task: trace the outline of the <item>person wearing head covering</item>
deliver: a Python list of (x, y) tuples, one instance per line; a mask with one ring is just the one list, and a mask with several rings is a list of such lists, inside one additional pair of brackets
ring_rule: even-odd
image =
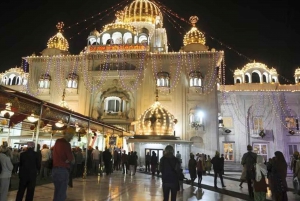
[(278, 151), (275, 152), (275, 157), (273, 163), (271, 174), (272, 180), (271, 178), (272, 183), (271, 185), (273, 189), (272, 194), (273, 200), (280, 201), (286, 201), (288, 200), (287, 195), (287, 191), (288, 189), (286, 180), (287, 172), (287, 164), (282, 152)]
[(39, 167), (40, 169), (41, 163), (40, 159), (38, 156), (37, 152), (34, 151), (34, 146), (35, 146), (34, 142), (27, 142), (27, 150), (21, 153), (20, 156), (19, 179), (19, 186), (16, 198), (16, 201), (22, 201), (26, 190), (27, 190), (25, 200), (27, 201), (31, 201), (33, 200), (36, 183), (36, 180)]
[(220, 158), (220, 154), (217, 150), (216, 153), (214, 157), (212, 158), (211, 162), (213, 166), (214, 174), (214, 188), (217, 188), (217, 176), (219, 175), (221, 182), (223, 188), (227, 186), (224, 185), (222, 173), (223, 169), (222, 164), (222, 159)]
[(11, 158), (7, 155), (8, 151), (8, 147), (2, 145), (1, 147), (0, 145), (0, 163), (2, 170), (0, 174), (0, 201), (5, 201), (7, 200), (7, 196), (10, 183), (11, 174), (13, 169), (13, 165), (11, 161)]
[(257, 201), (265, 201), (266, 199), (267, 186), (266, 182), (265, 177), (267, 174), (267, 168), (265, 164), (264, 163), (264, 159), (262, 156), (258, 155), (257, 157), (257, 161), (255, 165), (255, 177), (253, 186), (254, 188), (254, 200)]
[(53, 155), (52, 153), (53, 160), (52, 177), (54, 185), (54, 192), (53, 201), (65, 201), (67, 196), (66, 193), (69, 180), (69, 175), (71, 163), (73, 163), (74, 165), (75, 160), (71, 150), (70, 140), (71, 141), (75, 133), (75, 129), (71, 127), (67, 127), (63, 132), (63, 138), (57, 139), (53, 148)]
[(253, 181), (255, 176), (254, 175), (254, 164), (256, 163), (257, 155), (257, 154), (252, 152), (252, 147), (253, 146), (249, 145), (247, 147), (247, 153), (244, 154), (242, 158), (241, 164), (246, 168), (246, 178), (248, 186), (249, 197), (252, 198), (254, 197), (254, 194), (252, 185), (252, 181)]
[(295, 183), (297, 178), (298, 182), (298, 189), (295, 189), (294, 193), (296, 194), (297, 192), (299, 196), (300, 194), (300, 155), (298, 151), (298, 159), (296, 161), (294, 176), (294, 179)]
[(164, 198), (163, 201), (168, 201), (170, 192), (171, 192), (171, 201), (176, 201), (177, 191), (181, 190), (180, 189), (179, 179), (180, 173), (180, 163), (178, 159), (174, 156), (174, 149), (171, 145), (167, 145), (165, 149), (165, 153), (163, 157), (160, 159), (160, 163), (159, 170), (162, 174), (163, 190), (163, 194)]

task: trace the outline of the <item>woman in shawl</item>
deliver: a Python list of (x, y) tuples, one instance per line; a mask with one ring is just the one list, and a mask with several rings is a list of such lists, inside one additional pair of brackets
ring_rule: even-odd
[(197, 162), (194, 158), (194, 154), (190, 154), (190, 158), (188, 166), (189, 171), (191, 180), (191, 184), (192, 186), (194, 181), (197, 177), (196, 172)]
[(255, 165), (255, 177), (253, 185), (254, 187), (254, 200), (257, 201), (265, 201), (266, 199), (267, 186), (266, 182), (265, 177), (267, 174), (267, 168), (265, 164), (264, 165), (264, 160), (262, 156), (258, 155), (257, 157), (257, 161)]
[(271, 180), (272, 184), (271, 185), (273, 190), (272, 193), (273, 200), (278, 201), (286, 201), (288, 200), (287, 195), (287, 184), (286, 180), (287, 172), (287, 164), (282, 152), (278, 151), (276, 151), (271, 172)]

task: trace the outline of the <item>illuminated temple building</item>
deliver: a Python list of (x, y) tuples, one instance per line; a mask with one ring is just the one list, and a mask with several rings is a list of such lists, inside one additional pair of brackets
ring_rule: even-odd
[[(134, 0), (121, 11), (116, 12), (115, 22), (103, 26), (101, 30), (94, 29), (87, 37), (87, 45), (79, 55), (71, 55), (68, 51), (69, 43), (63, 35), (63, 22), (57, 25), (58, 33), (49, 39), (47, 46), (39, 55), (24, 56), (23, 68), (13, 68), (0, 75), (1, 84), (36, 97), (42, 100), (59, 105), (105, 123), (124, 129), (128, 133), (122, 136), (107, 132), (98, 132), (89, 143), (93, 146), (98, 145), (100, 149), (107, 147), (138, 151), (140, 158), (139, 164), (143, 165), (145, 153), (155, 151), (162, 157), (162, 151), (167, 144), (171, 144), (182, 154), (184, 163), (187, 164), (189, 153), (203, 153), (213, 156), (216, 150), (224, 153), (226, 161), (239, 162), (248, 144), (253, 145), (254, 151), (270, 159), (276, 150), (280, 150), (289, 158), (293, 151), (300, 148), (298, 116), (300, 112), (299, 101), (299, 91), (300, 69), (295, 70), (295, 84), (281, 86), (276, 70), (258, 62), (249, 63), (234, 72), (234, 85), (225, 85), (224, 52), (206, 46), (205, 36), (197, 27), (198, 18), (194, 15), (190, 19), (191, 27), (182, 40), (183, 47), (177, 52), (169, 52), (167, 34), (163, 22), (163, 16), (158, 6), (149, 0)], [(17, 136), (12, 140), (15, 142), (22, 138)]]

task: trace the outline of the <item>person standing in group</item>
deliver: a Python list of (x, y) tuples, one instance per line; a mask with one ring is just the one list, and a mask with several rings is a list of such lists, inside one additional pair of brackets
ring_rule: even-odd
[(205, 162), (205, 168), (209, 175), (210, 175), (211, 169), (212, 163), (211, 165), (211, 160), (210, 155), (207, 155), (207, 160)]
[(158, 161), (158, 159), (155, 152), (153, 151), (152, 150), (151, 163), (151, 168), (152, 176), (154, 176), (156, 171), (157, 171)]
[(220, 158), (220, 154), (217, 150), (216, 153), (214, 157), (212, 158), (211, 162), (213, 166), (214, 174), (214, 188), (217, 188), (217, 176), (219, 175), (221, 183), (223, 188), (226, 187), (224, 184), (223, 180), (222, 171), (223, 170), (222, 165), (222, 159)]
[(98, 175), (100, 160), (100, 152), (98, 148), (98, 146), (96, 146), (94, 150), (93, 150), (91, 154), (92, 162), (92, 169), (94, 174), (97, 175)]
[(130, 175), (135, 175), (135, 162), (136, 164), (135, 160), (136, 162), (136, 157), (134, 152), (131, 152), (131, 153), (128, 160), (129, 165)]
[(83, 155), (81, 149), (78, 147), (76, 147), (75, 152), (76, 169), (76, 174), (75, 172), (76, 177), (81, 177), (83, 174), (83, 168), (82, 163), (84, 159), (83, 160)]
[(168, 201), (170, 192), (171, 192), (171, 201), (176, 201), (177, 191), (179, 191), (179, 179), (180, 167), (180, 163), (176, 157), (174, 155), (174, 149), (171, 145), (167, 145), (165, 149), (165, 153), (163, 157), (161, 158), (160, 163), (159, 170), (162, 174), (163, 191), (163, 195), (164, 197), (163, 201)]
[(50, 159), (51, 155), (51, 151), (50, 150), (46, 144), (45, 143), (42, 147), (41, 154), (41, 173), (40, 171), (41, 178), (46, 178), (48, 177), (49, 167)]
[(135, 173), (137, 171), (138, 161), (138, 155), (136, 151), (134, 151), (135, 161)]
[(13, 166), (10, 156), (8, 156), (9, 152), (8, 150), (9, 150), (7, 146), (2, 146), (4, 145), (0, 146), (0, 164), (2, 168), (2, 170), (0, 174), (0, 201), (7, 201), (7, 196), (9, 188), (11, 175), (12, 174)]
[(254, 196), (254, 200), (257, 201), (265, 201), (266, 199), (267, 186), (266, 182), (265, 177), (267, 174), (267, 168), (265, 164), (264, 163), (264, 159), (262, 156), (258, 155), (257, 157), (257, 161), (255, 165), (255, 179), (253, 180)]
[(181, 168), (182, 166), (182, 159), (181, 155), (179, 151), (177, 151), (176, 157), (180, 163)]
[(273, 189), (272, 194), (273, 200), (278, 201), (286, 201), (288, 200), (287, 196), (287, 192), (288, 188), (286, 180), (287, 172), (287, 164), (283, 155), (282, 152), (278, 151), (276, 151), (274, 160), (272, 160), (273, 163), (271, 173), (271, 180), (272, 184), (271, 185)]
[(145, 172), (150, 172), (150, 165), (151, 159), (150, 152), (147, 152), (145, 159)]
[(197, 162), (194, 158), (194, 153), (193, 155), (191, 152), (189, 161), (188, 166), (189, 171), (191, 182), (191, 184), (192, 186), (194, 181), (197, 177), (196, 169), (197, 167)]
[(38, 156), (38, 153), (34, 151), (34, 142), (28, 142), (27, 145), (27, 150), (24, 152), (20, 154), (20, 159), (19, 176), (20, 180), (19, 181), (19, 186), (16, 198), (16, 201), (22, 201), (26, 188), (27, 190), (25, 200), (26, 201), (31, 201), (33, 200), (36, 182), (37, 173), (41, 166), (41, 162)]
[(53, 162), (52, 175), (54, 186), (54, 192), (53, 201), (65, 201), (67, 196), (66, 191), (67, 193), (67, 188), (69, 180), (69, 178), (70, 164), (75, 162), (71, 149), (70, 141), (71, 141), (75, 133), (75, 129), (71, 127), (67, 127), (63, 132), (63, 138), (57, 139), (53, 148)]
[(252, 146), (248, 144), (247, 149), (248, 152), (243, 155), (241, 163), (246, 169), (246, 177), (248, 188), (249, 197), (252, 198), (254, 198), (254, 194), (252, 185), (252, 181), (254, 180), (255, 175), (254, 169), (254, 165), (256, 162), (257, 158), (257, 154), (252, 152)]
[(224, 166), (225, 159), (224, 158), (224, 154), (221, 154), (221, 158), (222, 164), (221, 163), (222, 169), (222, 175), (225, 175)]
[(202, 160), (204, 160), (200, 157), (197, 162), (197, 168), (198, 182), (198, 186), (201, 187), (202, 180), (203, 168), (203, 164)]
[(19, 155), (18, 149), (15, 148), (13, 151), (12, 156), (13, 154), (12, 158), (13, 168), (12, 174), (13, 174), (17, 175), (19, 167), (20, 157), (20, 153)]
[(112, 171), (111, 161), (112, 159), (112, 155), (109, 150), (107, 147), (103, 153), (103, 158), (106, 174), (106, 175), (110, 175)]

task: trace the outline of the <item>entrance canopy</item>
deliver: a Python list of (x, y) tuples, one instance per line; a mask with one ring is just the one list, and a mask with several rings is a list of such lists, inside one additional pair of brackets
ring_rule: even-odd
[[(43, 132), (47, 129), (47, 133), (52, 133), (58, 130), (62, 130), (67, 126), (75, 126), (77, 132), (90, 133), (112, 134), (120, 136), (126, 135), (128, 133), (120, 128), (110, 125), (104, 123), (92, 118), (59, 106), (36, 98), (27, 94), (10, 89), (6, 87), (0, 86), (0, 108), (1, 112), (0, 116), (0, 126), (3, 133), (3, 128), (15, 129), (25, 131), (21, 133), (28, 134), (26, 131), (35, 132), (35, 137), (38, 138), (39, 132)], [(29, 117), (34, 117), (37, 121), (33, 123)], [(17, 136), (13, 137), (17, 139)]]

